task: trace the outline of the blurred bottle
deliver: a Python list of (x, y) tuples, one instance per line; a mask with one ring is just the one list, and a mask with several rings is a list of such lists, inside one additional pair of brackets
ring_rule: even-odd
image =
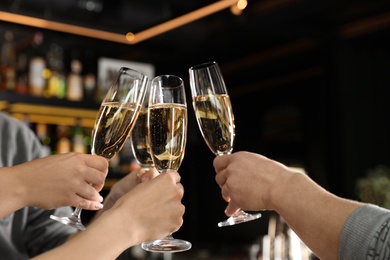
[(86, 55), (85, 59), (83, 59), (83, 65), (84, 83), (83, 81), (84, 89), (84, 99), (90, 101), (94, 99), (96, 88), (96, 60), (94, 56), (94, 54), (92, 50), (87, 50), (85, 55)]
[(28, 81), (31, 95), (40, 97), (43, 96), (44, 91), (46, 84), (46, 80), (44, 76), (44, 71), (46, 67), (45, 53), (43, 49), (43, 42), (44, 38), (42, 32), (36, 32), (33, 36), (32, 42), (30, 47), (29, 64), (29, 74)]
[(60, 154), (65, 153), (71, 152), (72, 146), (71, 141), (69, 138), (69, 126), (59, 125), (57, 127), (57, 136), (56, 149), (56, 153)]
[(45, 152), (47, 155), (51, 154), (51, 138), (48, 134), (48, 129), (47, 124), (43, 123), (37, 123), (36, 126), (35, 130), (36, 134), (41, 142), (45, 151)]
[(278, 214), (270, 216), (268, 226), (268, 233), (261, 238), (258, 243), (260, 243), (260, 250), (257, 250), (258, 256), (253, 255), (250, 259), (275, 260), (308, 260), (315, 259), (311, 251), (301, 240), (295, 233), (287, 224), (283, 218)]
[(82, 69), (82, 65), (81, 61), (77, 59), (73, 59), (71, 62), (71, 72), (68, 76), (67, 83), (67, 91), (66, 96), (68, 100), (75, 101), (82, 101), (84, 97), (83, 88), (83, 80), (81, 74)]
[(89, 73), (84, 76), (84, 85), (85, 95), (85, 99), (89, 100), (93, 100), (94, 94), (95, 94), (96, 84), (96, 78), (95, 74), (91, 73)]
[(0, 60), (0, 90), (14, 91), (16, 83), (16, 55), (14, 43), (14, 36), (12, 31), (6, 31), (4, 35), (4, 41), (1, 47)]
[(15, 92), (19, 94), (27, 94), (28, 92), (28, 66), (28, 60), (27, 56), (24, 52), (20, 52), (17, 56), (16, 73), (16, 81)]
[(85, 138), (86, 138), (84, 130), (81, 125), (81, 120), (77, 118), (76, 125), (73, 130), (72, 137), (72, 151), (77, 152), (84, 153), (88, 153), (87, 145), (85, 142)]
[(61, 99), (65, 97), (66, 91), (66, 86), (64, 70), (63, 53), (63, 48), (57, 44), (54, 43), (50, 45), (50, 48), (47, 54), (48, 71), (48, 78), (47, 85), (45, 93), (45, 97), (49, 98), (54, 97)]

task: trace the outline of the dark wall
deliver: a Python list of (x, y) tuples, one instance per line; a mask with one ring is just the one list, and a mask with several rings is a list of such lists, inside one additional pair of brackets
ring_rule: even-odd
[(368, 38), (357, 39), (340, 45), (337, 51), (337, 61), (336, 65), (338, 69), (340, 114), (340, 127), (341, 131), (340, 136), (341, 141), (340, 145), (341, 155), (343, 160), (342, 164), (345, 177), (344, 190), (345, 194), (351, 196), (356, 178), (362, 177), (370, 170), (381, 164), (390, 165), (390, 156), (389, 149), (390, 141), (389, 134), (390, 126), (389, 122), (390, 114), (390, 82), (389, 78), (390, 74), (390, 42), (388, 34), (378, 34)]

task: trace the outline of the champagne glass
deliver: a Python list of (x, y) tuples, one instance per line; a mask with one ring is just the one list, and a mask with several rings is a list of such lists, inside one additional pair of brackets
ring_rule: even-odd
[[(211, 151), (217, 156), (232, 153), (235, 135), (235, 130), (234, 117), (230, 100), (223, 77), (217, 62), (213, 61), (194, 66), (189, 69), (189, 75), (192, 101), (198, 125), (204, 140)], [(235, 225), (262, 217), (260, 213), (254, 214), (249, 214), (240, 209), (240, 210), (226, 220), (218, 223), (219, 227)]]
[[(112, 158), (122, 149), (125, 142), (128, 138), (133, 128), (138, 116), (145, 94), (145, 90), (148, 78), (141, 73), (129, 68), (121, 67), (101, 104), (92, 133), (91, 154), (98, 155), (104, 157), (108, 160)], [(76, 228), (80, 230), (85, 230), (85, 226), (81, 223), (81, 213), (82, 209), (77, 206), (73, 213), (67, 217), (62, 217), (51, 215), (50, 218), (65, 224)]]
[(150, 153), (149, 137), (148, 130), (148, 110), (150, 87), (149, 83), (145, 92), (145, 97), (143, 101), (141, 109), (139, 113), (138, 118), (131, 133), (130, 138), (131, 147), (133, 152), (134, 157), (141, 167), (140, 175), (144, 172), (149, 170), (154, 167), (153, 160)]
[[(171, 170), (178, 170), (184, 157), (187, 132), (187, 110), (186, 99), (183, 80), (179, 77), (172, 75), (162, 75), (156, 77), (152, 80), (150, 93), (148, 113), (148, 125), (150, 148), (151, 155), (155, 166), (159, 173), (162, 174)], [(142, 249), (153, 252), (178, 252), (188, 250), (192, 247), (191, 243), (187, 241), (173, 238), (171, 234), (161, 239), (142, 243)]]

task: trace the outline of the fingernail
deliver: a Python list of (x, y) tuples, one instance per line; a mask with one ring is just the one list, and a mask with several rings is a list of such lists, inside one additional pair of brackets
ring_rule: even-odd
[(100, 204), (95, 204), (95, 208), (98, 209), (102, 209), (103, 208), (103, 204), (99, 203)]
[(100, 202), (103, 202), (103, 198), (104, 197), (100, 196)]

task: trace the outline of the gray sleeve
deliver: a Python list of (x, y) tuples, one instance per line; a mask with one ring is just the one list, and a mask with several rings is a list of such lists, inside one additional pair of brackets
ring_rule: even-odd
[(353, 260), (366, 259), (390, 259), (390, 211), (386, 209), (373, 205), (368, 204), (356, 209), (347, 220), (342, 231), (339, 248), (339, 259), (347, 260), (349, 259)]
[(18, 121), (12, 118), (8, 115), (0, 112), (0, 167), (4, 167), (13, 166), (42, 157), (49, 155), (46, 150), (44, 150), (39, 140), (33, 131), (21, 122)]
[[(24, 245), (30, 257), (36, 256), (54, 248), (64, 243), (68, 239), (69, 235), (76, 233), (77, 229), (50, 219), (51, 214), (58, 216), (66, 216), (70, 215), (72, 211), (72, 207), (64, 207), (51, 210), (44, 210), (34, 207), (28, 207), (28, 213), (27, 222), (23, 231), (23, 235)], [(16, 215), (14, 222), (15, 224), (17, 221)]]
[[(50, 219), (50, 214), (66, 216), (72, 212), (72, 207), (66, 207), (50, 210), (46, 210), (33, 207), (25, 207), (0, 220), (0, 241), (3, 245), (0, 245), (0, 259), (26, 259), (24, 255), (34, 256), (53, 248), (63, 243), (69, 236), (78, 230)], [(0, 112), (0, 167), (6, 167), (16, 165), (48, 155), (47, 151), (44, 150), (38, 138), (32, 130), (22, 123), (12, 118), (8, 115)]]

